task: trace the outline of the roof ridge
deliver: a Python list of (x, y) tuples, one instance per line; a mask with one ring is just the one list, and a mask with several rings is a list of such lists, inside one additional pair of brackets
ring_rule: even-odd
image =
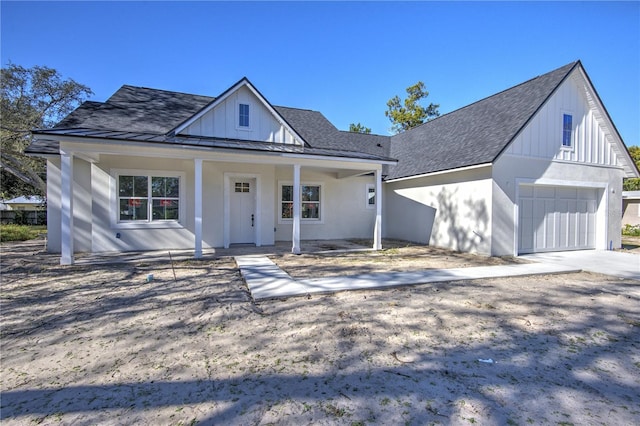
[(321, 111), (307, 108), (302, 108), (286, 106), (278, 105), (273, 105), (274, 108), (280, 108), (297, 110), (302, 111), (316, 112), (322, 114), (322, 112)]
[(368, 136), (385, 137), (389, 138), (392, 136), (390, 135), (385, 135), (374, 133), (365, 133), (355, 132), (347, 130), (342, 130), (338, 129), (338, 131), (342, 133), (359, 135)]
[[(217, 98), (215, 96), (205, 95), (195, 93), (180, 91), (171, 90), (155, 88), (151, 87), (143, 86), (139, 86), (128, 84), (124, 84), (119, 88), (121, 89), (125, 87), (138, 89), (142, 89), (155, 91), (169, 93), (194, 96), (205, 97), (215, 99)], [(116, 91), (114, 94), (118, 92)]]

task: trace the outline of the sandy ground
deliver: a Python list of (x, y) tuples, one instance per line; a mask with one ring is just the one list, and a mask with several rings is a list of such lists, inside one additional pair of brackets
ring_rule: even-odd
[[(232, 259), (177, 262), (174, 270), (168, 263), (58, 267), (58, 258), (41, 253), (41, 243), (2, 244), (1, 322), (1, 387), (0, 418), (3, 425), (60, 424), (261, 424), (466, 424), (497, 424), (628, 425), (640, 423), (640, 282), (586, 273), (432, 284), (377, 291), (358, 291), (253, 303)], [(386, 263), (392, 268), (416, 259), (399, 248), (388, 263), (383, 257), (343, 258), (353, 274)], [(455, 254), (434, 252), (417, 263), (450, 262)], [(309, 258), (308, 274), (331, 271), (317, 259)], [(300, 266), (291, 265), (293, 275), (306, 277)], [(326, 257), (338, 268), (344, 268), (334, 255)], [(146, 282), (147, 273), (154, 273), (154, 281)]]

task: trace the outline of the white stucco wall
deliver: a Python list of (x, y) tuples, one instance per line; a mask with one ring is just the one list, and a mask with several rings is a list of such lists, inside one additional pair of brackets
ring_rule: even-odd
[[(301, 220), (300, 233), (301, 240), (357, 238), (373, 239), (376, 208), (367, 208), (366, 204), (367, 184), (374, 184), (374, 176), (362, 176), (338, 179), (335, 171), (324, 171), (306, 167), (301, 167), (301, 184), (313, 183), (322, 185), (321, 212), (322, 218), (321, 222)], [(284, 166), (276, 168), (274, 199), (274, 210), (279, 216), (278, 184), (285, 182), (293, 182), (293, 168)], [(275, 226), (276, 230), (275, 235), (276, 241), (290, 241), (292, 237), (292, 221), (278, 220), (278, 216), (275, 216)]]
[[(193, 183), (193, 160), (158, 159), (109, 155), (102, 155), (99, 163), (94, 163), (92, 171), (93, 203), (93, 241), (92, 252), (119, 251), (156, 250), (171, 249), (188, 249), (194, 247), (194, 218), (193, 197), (188, 194), (194, 194)], [(126, 227), (112, 226), (112, 213), (117, 210), (111, 190), (115, 185), (115, 179), (112, 175), (112, 169), (127, 170), (160, 171), (185, 172), (185, 194), (180, 194), (186, 201), (179, 227), (150, 227), (140, 224), (133, 227)]]
[(92, 241), (92, 220), (91, 215), (92, 211), (91, 164), (83, 159), (78, 158), (74, 158), (74, 178), (73, 193), (74, 199), (73, 203), (74, 215), (74, 250), (81, 252), (91, 251)]
[[(79, 158), (74, 159), (74, 216), (76, 252), (143, 251), (148, 250), (193, 249), (195, 244), (195, 224), (194, 163), (193, 159), (153, 158), (129, 155), (101, 154), (93, 164)], [(226, 244), (225, 228), (234, 220), (225, 207), (225, 181), (229, 184), (228, 194), (232, 194), (232, 178), (255, 179), (257, 192), (259, 187), (260, 195), (256, 197), (257, 242), (263, 245), (273, 245), (276, 240), (291, 240), (292, 221), (279, 220), (279, 183), (292, 180), (293, 167), (289, 165), (261, 164), (242, 162), (203, 160), (202, 230), (203, 248), (222, 247)], [(302, 166), (301, 181), (322, 184), (322, 219), (320, 223), (301, 222), (301, 239), (372, 238), (376, 208), (367, 205), (367, 186), (374, 183), (374, 175), (338, 178), (339, 168), (317, 168)], [(160, 176), (165, 172), (181, 175), (181, 218), (179, 223), (119, 223), (116, 190), (116, 177), (118, 173), (130, 173), (153, 174), (156, 170)], [(60, 162), (54, 159), (49, 162), (48, 172), (49, 190), (49, 245), (52, 252), (60, 252)]]
[(461, 171), (385, 183), (384, 214), (384, 234), (386, 238), (394, 238), (423, 243), (455, 250), (487, 254), (491, 253), (492, 188), (490, 167)]
[(61, 249), (61, 185), (60, 162), (60, 158), (49, 158), (47, 161), (47, 251), (53, 253), (60, 253)]
[[(73, 188), (73, 204), (75, 216), (74, 225), (74, 250), (79, 252), (86, 251), (91, 251), (92, 227), (91, 212), (91, 164), (79, 158), (74, 158), (73, 167), (74, 171)], [(49, 158), (47, 162), (47, 251), (58, 254), (61, 250), (61, 188), (60, 159)]]
[(517, 212), (514, 206), (517, 202), (516, 188), (519, 182), (525, 182), (546, 185), (591, 188), (598, 188), (598, 200), (596, 236), (596, 249), (619, 248), (621, 243), (620, 234), (621, 229), (622, 203), (621, 197), (623, 172), (621, 168), (537, 159), (504, 155), (498, 159), (494, 165), (494, 194), (493, 203), (494, 229), (493, 254), (498, 255), (516, 254), (517, 250), (517, 242), (515, 225)]
[[(194, 179), (194, 164), (192, 160), (156, 159), (103, 155), (99, 164), (95, 164), (92, 176), (94, 185), (93, 213), (94, 217), (93, 251), (97, 252), (110, 251), (174, 249), (193, 249), (195, 240)], [(117, 226), (112, 226), (110, 214), (114, 207), (108, 188), (113, 185), (112, 169), (130, 169), (168, 171), (184, 173), (184, 192), (181, 196), (185, 202), (179, 227), (151, 228), (142, 224), (134, 229), (122, 229)], [(273, 223), (274, 219), (273, 193), (274, 189), (274, 166), (237, 163), (226, 163), (203, 161), (203, 248), (222, 247), (224, 242), (224, 174), (229, 173), (240, 176), (246, 175), (259, 179), (262, 192), (270, 195), (261, 197), (260, 210), (260, 218), (262, 222), (260, 239), (262, 245), (274, 245)], [(116, 238), (116, 234), (120, 234), (120, 238)], [(144, 169), (139, 166), (144, 163)]]

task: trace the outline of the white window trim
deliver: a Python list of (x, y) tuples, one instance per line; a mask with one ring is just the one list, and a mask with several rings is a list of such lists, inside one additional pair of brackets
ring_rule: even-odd
[[(376, 185), (374, 184), (366, 184), (365, 195), (365, 205), (367, 209), (374, 209), (376, 208), (377, 200), (377, 194), (375, 193)], [(374, 194), (375, 200), (374, 204), (369, 204), (369, 195), (370, 189), (374, 189)]]
[[(253, 113), (253, 108), (252, 103), (248, 101), (244, 101), (236, 100), (235, 105), (235, 111), (234, 109), (236, 129), (243, 131), (252, 131)], [(239, 114), (240, 104), (249, 105), (249, 126), (241, 126), (240, 123)]]
[[(181, 172), (161, 170), (119, 169), (110, 169), (110, 182), (109, 201), (111, 229), (152, 229), (175, 228), (183, 228), (186, 214), (186, 192), (185, 173)], [(118, 180), (120, 175), (143, 176), (170, 177), (178, 177), (180, 180), (179, 192), (180, 190), (179, 205), (179, 221), (170, 220), (164, 221), (142, 221), (120, 222), (119, 217), (118, 192)]]
[[(300, 186), (320, 186), (320, 210), (319, 208), (320, 219), (304, 218), (300, 217), (300, 223), (305, 225), (320, 224), (324, 224), (324, 215), (326, 200), (325, 202), (324, 186), (324, 182), (301, 181)], [(285, 219), (281, 217), (282, 209), (282, 186), (293, 186), (293, 181), (278, 181), (278, 197), (276, 206), (278, 210), (276, 213), (278, 220), (278, 224), (292, 224), (294, 219)]]
[[(576, 128), (575, 115), (573, 111), (567, 110), (561, 110), (560, 117), (560, 142), (561, 150), (573, 152), (575, 150), (576, 140), (576, 133), (577, 129)], [(564, 115), (571, 115), (572, 124), (570, 145), (563, 145), (564, 133)]]

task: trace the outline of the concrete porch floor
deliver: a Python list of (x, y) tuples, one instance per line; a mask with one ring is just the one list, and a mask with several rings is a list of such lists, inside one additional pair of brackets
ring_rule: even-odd
[[(160, 262), (194, 260), (194, 250), (177, 250), (170, 250), (125, 252), (79, 253), (75, 254), (75, 265), (147, 262)], [(232, 257), (250, 255), (281, 255), (291, 253), (292, 242), (288, 241), (279, 241), (274, 245), (257, 247), (251, 244), (236, 244), (227, 249), (219, 248), (203, 249), (203, 255), (202, 260), (208, 260), (225, 257)], [(302, 254), (309, 253), (314, 253), (348, 251), (361, 251), (372, 250), (372, 245), (364, 246), (369, 243), (364, 240), (305, 240), (300, 242)]]

